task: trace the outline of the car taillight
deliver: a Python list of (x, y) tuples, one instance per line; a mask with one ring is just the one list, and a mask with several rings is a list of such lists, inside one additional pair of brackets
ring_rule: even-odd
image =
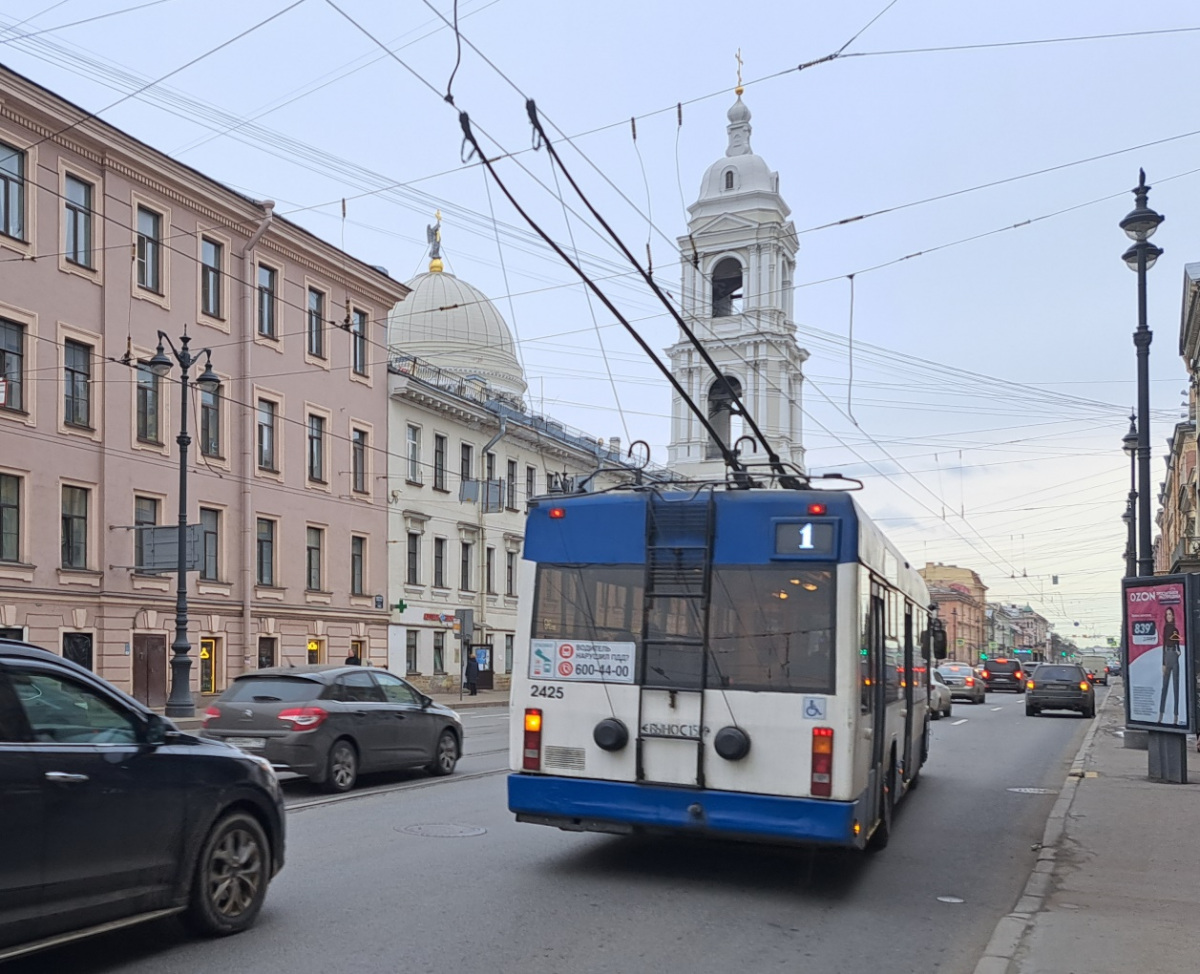
[(1015, 672), (1015, 677), (1018, 681), (1022, 679), (1023, 675), (1021, 671), (1019, 670)]
[(538, 709), (526, 709), (524, 719), (523, 770), (530, 771), (540, 771), (541, 757), (542, 711)]
[(965, 677), (965, 685), (969, 687), (974, 685), (974, 677)]
[(1084, 691), (1088, 690), (1090, 687), (1090, 683), (1084, 681), (1080, 683), (1080, 689)]
[(810, 792), (814, 797), (830, 797), (832, 792), (833, 729), (826, 727), (815, 727), (812, 733), (811, 773)]
[(319, 727), (329, 716), (328, 712), (320, 707), (287, 708), (278, 714), (278, 719), (283, 722), (290, 723), (294, 731), (310, 731)]
[(985, 669), (982, 673), (982, 677), (986, 680), (986, 679), (990, 678), (990, 676), (989, 672)]
[(221, 716), (221, 711), (215, 706), (209, 706), (205, 712), (202, 723), (202, 727), (207, 727), (210, 721), (217, 719)]
[(1035, 688), (1035, 682), (1031, 679), (1026, 682), (1026, 689), (1031, 690)]

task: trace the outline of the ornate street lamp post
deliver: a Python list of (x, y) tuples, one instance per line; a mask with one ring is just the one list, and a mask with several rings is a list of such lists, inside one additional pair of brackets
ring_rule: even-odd
[(202, 354), (206, 357), (205, 370), (194, 382), (204, 392), (215, 392), (221, 382), (211, 366), (211, 351), (206, 348), (193, 355), (189, 349), (190, 338), (186, 333), (181, 337), (178, 351), (165, 332), (158, 331), (159, 341), (155, 355), (145, 363), (160, 379), (169, 376), (173, 365), (172, 358), (165, 354), (164, 341), (181, 369), (181, 408), (180, 431), (176, 441), (179, 447), (179, 489), (175, 636), (172, 644), (171, 687), (165, 710), (167, 717), (194, 717), (195, 706), (190, 687), (190, 670), (192, 662), (189, 656), (187, 588), (187, 453), (191, 441), (188, 431), (188, 401), (189, 371)]
[(1130, 459), (1130, 487), (1127, 498), (1127, 506), (1122, 518), (1126, 524), (1127, 534), (1127, 542), (1125, 551), (1126, 577), (1137, 577), (1137, 546), (1135, 522), (1136, 518), (1136, 506), (1138, 495), (1136, 488), (1136, 461), (1139, 438), (1135, 413), (1130, 415), (1130, 431), (1122, 438), (1123, 450)]

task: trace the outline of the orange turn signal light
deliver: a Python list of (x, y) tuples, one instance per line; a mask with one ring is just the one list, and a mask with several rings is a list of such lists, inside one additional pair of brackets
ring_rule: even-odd
[(1026, 684), (1026, 689), (1030, 690), (1035, 689), (1035, 684), (1033, 680), (1029, 680)]
[(1080, 683), (1080, 689), (1084, 691), (1089, 690), (1090, 684), (1085, 681)]
[(526, 710), (524, 725), (526, 731), (533, 732), (540, 732), (542, 728), (542, 714), (540, 710)]

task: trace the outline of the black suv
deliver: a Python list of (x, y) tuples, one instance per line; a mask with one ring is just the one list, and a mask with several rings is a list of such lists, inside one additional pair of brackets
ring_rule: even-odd
[(284, 809), (278, 781), (267, 762), (220, 743), (190, 736), (82, 667), (27, 644), (0, 639), (0, 962), (100, 932), (178, 913), (197, 932), (220, 936), (248, 929), (260, 911), (269, 884), (284, 860)]
[(1025, 677), (1020, 660), (1000, 658), (991, 660), (984, 663), (983, 676), (987, 690), (1010, 690), (1020, 693), (1025, 693)]
[(1038, 716), (1045, 709), (1058, 709), (1077, 710), (1086, 718), (1095, 717), (1096, 708), (1094, 687), (1084, 668), (1076, 664), (1042, 664), (1028, 683), (1025, 705), (1027, 716)]

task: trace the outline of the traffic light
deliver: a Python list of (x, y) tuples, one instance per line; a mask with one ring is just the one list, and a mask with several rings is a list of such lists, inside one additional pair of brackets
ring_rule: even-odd
[(987, 653), (981, 653), (980, 655), (980, 659), (981, 661), (985, 661), (989, 659), (989, 657)]

